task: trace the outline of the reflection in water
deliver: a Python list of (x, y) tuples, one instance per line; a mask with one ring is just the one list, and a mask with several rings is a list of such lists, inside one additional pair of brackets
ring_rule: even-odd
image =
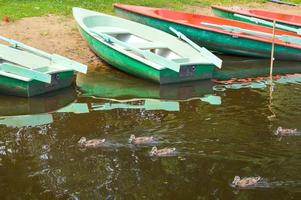
[(12, 127), (16, 127), (33, 126), (31, 127), (42, 125), (49, 124), (53, 122), (53, 118), (51, 114), (38, 114), (34, 115), (24, 115), (14, 116), (0, 117), (0, 124)]
[[(39, 101), (19, 99), (8, 97), (1, 98), (1, 120), (6, 120), (8, 116), (38, 117), (37, 122), (41, 121), (44, 115), (52, 116), (52, 123), (18, 126), (11, 122), (0, 126), (0, 194), (3, 199), (142, 199), (289, 199), (297, 199), (300, 192), (301, 137), (296, 136), (279, 139), (274, 133), (278, 126), (301, 130), (300, 120), (301, 106), (300, 102), (301, 84), (294, 76), (286, 76), (274, 81), (275, 86), (272, 95), (265, 81), (216, 85), (211, 82), (186, 83), (182, 85), (159, 86), (136, 79), (115, 70), (105, 72), (97, 69), (90, 72), (86, 77), (78, 75), (79, 93), (78, 97), (74, 91), (70, 93), (66, 91), (59, 95), (44, 97)], [(128, 139), (132, 133), (138, 136), (153, 136), (159, 139), (158, 148), (175, 147), (179, 153), (174, 157), (152, 159), (148, 153), (152, 146), (135, 146), (128, 143)], [(237, 191), (229, 186), (235, 175), (244, 176), (261, 176), (267, 180), (266, 187)], [(89, 138), (105, 138), (111, 145), (104, 148), (90, 149), (80, 148), (76, 143), (82, 136)], [(271, 114), (269, 107), (271, 103), (275, 116), (272, 121), (268, 118)]]
[(132, 100), (127, 103), (112, 103), (112, 102), (100, 104), (98, 103), (92, 104), (92, 109), (95, 111), (105, 110), (118, 109), (135, 109), (154, 110), (158, 110), (175, 111), (179, 111), (179, 103), (177, 102), (168, 101), (164, 101), (153, 99), (147, 99), (143, 100)]

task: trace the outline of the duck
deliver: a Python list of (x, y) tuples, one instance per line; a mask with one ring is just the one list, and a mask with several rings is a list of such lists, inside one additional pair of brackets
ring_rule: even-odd
[(147, 137), (148, 136), (140, 137), (134, 137), (136, 136), (132, 134), (129, 139), (129, 143), (137, 145), (146, 144), (154, 143), (155, 140), (153, 136)]
[(150, 152), (150, 156), (159, 156), (157, 157), (169, 156), (175, 154), (176, 150), (176, 148), (169, 148), (157, 149), (156, 145), (155, 148), (154, 146)]
[(300, 133), (296, 130), (298, 129), (285, 129), (280, 126), (280, 128), (279, 126), (275, 132), (275, 135), (278, 136), (290, 136), (299, 134)]
[(243, 188), (251, 186), (253, 186), (258, 183), (261, 179), (261, 177), (257, 176), (259, 177), (248, 177), (240, 178), (239, 176), (235, 176), (233, 182), (232, 181), (233, 186)]
[(86, 137), (81, 137), (79, 141), (78, 142), (79, 145), (84, 147), (88, 147), (95, 148), (100, 146), (104, 144), (105, 140), (106, 139), (95, 139), (87, 140)]

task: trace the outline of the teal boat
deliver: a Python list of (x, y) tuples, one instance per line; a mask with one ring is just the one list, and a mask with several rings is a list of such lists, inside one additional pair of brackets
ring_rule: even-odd
[(133, 75), (162, 84), (175, 83), (205, 79), (210, 79), (213, 73), (214, 67), (221, 67), (222, 61), (206, 49), (198, 46), (178, 31), (171, 28), (171, 31), (181, 39), (175, 37), (156, 29), (134, 22), (124, 19), (100, 13), (79, 8), (73, 8), (73, 14), (78, 26), (80, 33), (87, 42), (92, 50), (105, 61), (111, 65), (129, 74)]
[(196, 43), (201, 45), (213, 51), (217, 51), (226, 54), (263, 58), (271, 58), (272, 44), (273, 42), (275, 44), (274, 57), (278, 60), (288, 60), (301, 61), (301, 39), (300, 35), (289, 31), (279, 30), (275, 30), (275, 37), (273, 37), (273, 29), (268, 27), (231, 20), (212, 16), (207, 16), (199, 14), (189, 13), (160, 8), (154, 8), (141, 6), (127, 5), (116, 3), (114, 6), (117, 15), (143, 24), (148, 25), (169, 33), (173, 34), (169, 27), (173, 27), (184, 34)]
[(86, 73), (88, 67), (64, 57), (54, 54), (49, 54), (45, 52), (26, 45), (17, 41), (0, 36), (0, 40), (4, 41), (10, 44), (10, 46), (0, 44), (0, 93), (17, 96), (28, 97), (39, 95), (64, 88), (69, 87), (72, 83), (74, 79), (74, 72), (76, 71)]

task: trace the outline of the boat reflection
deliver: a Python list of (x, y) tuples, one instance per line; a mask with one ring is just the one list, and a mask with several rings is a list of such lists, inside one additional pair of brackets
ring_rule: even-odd
[[(214, 83), (210, 81), (203, 81), (166, 85), (160, 85), (145, 81), (137, 78), (129, 77), (125, 74), (117, 72), (118, 73), (113, 73), (106, 71), (101, 71), (93, 70), (84, 76), (80, 75), (77, 78), (77, 84), (80, 88), (82, 97), (92, 97), (96, 100), (97, 99), (105, 102), (98, 103), (92, 102), (91, 109), (95, 111), (118, 109), (132, 109), (155, 110), (176, 111), (180, 111), (180, 102), (192, 100), (196, 99), (211, 103), (211, 98), (206, 97), (214, 93), (213, 87)], [(212, 104), (217, 105), (216, 99), (212, 99)]]
[[(270, 59), (259, 59), (243, 57), (226, 56), (224, 55), (220, 57), (223, 59), (223, 66), (221, 70), (216, 70), (213, 75), (213, 79), (220, 80), (226, 80), (234, 78), (246, 78), (262, 76), (269, 76), (270, 68)], [(288, 74), (301, 73), (301, 63), (292, 61), (282, 61), (274, 60), (273, 74), (283, 75)]]
[(87, 104), (74, 103), (76, 96), (76, 91), (72, 88), (62, 90), (58, 91), (44, 95), (28, 99), (28, 98), (5, 96), (0, 96), (0, 124), (5, 125), (9, 127), (22, 127), (31, 126), (31, 127), (49, 124), (53, 123), (53, 117), (52, 113), (59, 112), (71, 112), (76, 113), (89, 112)]

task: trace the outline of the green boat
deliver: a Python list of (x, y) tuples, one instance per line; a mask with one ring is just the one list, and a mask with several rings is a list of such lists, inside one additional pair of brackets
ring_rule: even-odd
[(83, 37), (88, 43), (90, 47), (98, 56), (111, 65), (123, 71), (136, 76), (162, 84), (175, 83), (205, 79), (210, 79), (213, 73), (214, 67), (221, 67), (222, 61), (206, 49), (200, 47), (176, 30), (171, 28), (174, 34), (180, 38), (175, 37), (156, 29), (134, 22), (120, 18), (100, 13), (79, 8), (73, 8), (73, 14), (78, 26), (80, 32)]
[(49, 54), (45, 52), (26, 45), (17, 41), (0, 36), (0, 39), (10, 44), (10, 46), (0, 44), (0, 93), (17, 96), (30, 97), (65, 88), (71, 85), (74, 79), (74, 72), (77, 71), (84, 73), (87, 71), (87, 66), (81, 64), (61, 56), (54, 54)]
[(154, 27), (163, 31), (173, 34), (169, 27), (172, 27), (183, 33), (196, 43), (201, 45), (213, 51), (217, 51), (222, 53), (243, 56), (263, 58), (271, 58), (272, 44), (275, 43), (274, 58), (278, 60), (288, 60), (301, 61), (301, 39), (300, 35), (289, 31), (279, 30), (275, 30), (275, 37), (273, 37), (273, 29), (268, 27), (231, 20), (222, 18), (191, 13), (187, 13), (180, 11), (176, 11), (167, 9), (128, 5), (117, 3), (114, 6), (117, 15), (130, 20)]
[(216, 6), (212, 6), (212, 10), (215, 15), (221, 17), (250, 23), (255, 24), (261, 25), (269, 27), (273, 27), (273, 22), (275, 19), (275, 28), (279, 29), (293, 32), (299, 34), (297, 35), (301, 35), (301, 15), (295, 15), (282, 13), (278, 12), (272, 12), (267, 10), (253, 9), (248, 9), (237, 7), (228, 7)]

